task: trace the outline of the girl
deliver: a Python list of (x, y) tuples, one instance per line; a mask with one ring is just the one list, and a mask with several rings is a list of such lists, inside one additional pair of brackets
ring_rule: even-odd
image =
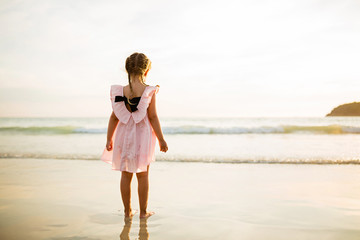
[(156, 94), (159, 90), (159, 86), (150, 86), (145, 84), (146, 77), (151, 67), (151, 61), (142, 53), (134, 53), (126, 59), (125, 67), (128, 74), (129, 84), (125, 86), (117, 85), (112, 85), (110, 91), (110, 97), (113, 111), (109, 119), (107, 135), (107, 143), (101, 158), (104, 161), (112, 165), (112, 169), (121, 171), (120, 189), (124, 207), (125, 217), (131, 217), (136, 213), (132, 211), (130, 199), (131, 199), (131, 182), (133, 173), (136, 173), (138, 184), (138, 190), (140, 210), (140, 218), (147, 218), (155, 213), (147, 211), (148, 195), (148, 187), (149, 189), (148, 176), (149, 166), (151, 162), (155, 161), (155, 152), (156, 136), (159, 142), (160, 151), (166, 152), (168, 148), (162, 132), (156, 109)]

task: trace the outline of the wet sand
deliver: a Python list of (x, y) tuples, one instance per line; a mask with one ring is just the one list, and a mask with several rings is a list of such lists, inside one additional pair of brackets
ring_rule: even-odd
[[(150, 167), (150, 184), (149, 209), (157, 213), (146, 221), (140, 221), (137, 213), (130, 222), (125, 222), (119, 188), (120, 172), (111, 170), (110, 165), (100, 161), (36, 159), (0, 159), (0, 239), (121, 239), (285, 239), (359, 239), (360, 233), (360, 165), (274, 164), (232, 164), (155, 162)], [(132, 185), (132, 199), (133, 209), (138, 209), (137, 184), (135, 176)]]

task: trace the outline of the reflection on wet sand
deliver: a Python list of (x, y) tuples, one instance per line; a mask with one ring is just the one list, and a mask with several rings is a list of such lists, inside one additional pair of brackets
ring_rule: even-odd
[[(122, 232), (120, 234), (120, 239), (123, 240), (130, 240), (130, 233), (132, 222), (132, 218), (124, 218), (124, 224)], [(148, 240), (149, 238), (149, 234), (147, 228), (147, 218), (143, 219), (140, 219), (140, 224), (139, 222), (140, 227), (138, 235), (138, 239), (141, 240)]]

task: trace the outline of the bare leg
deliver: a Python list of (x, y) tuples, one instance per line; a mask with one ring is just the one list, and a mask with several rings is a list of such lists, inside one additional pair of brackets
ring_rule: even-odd
[(142, 172), (135, 174), (137, 175), (138, 183), (138, 193), (139, 197), (140, 213), (140, 218), (145, 218), (150, 216), (154, 214), (154, 212), (147, 212), (148, 197), (149, 187), (148, 175), (149, 169), (149, 165), (146, 172)]
[(132, 214), (131, 203), (131, 182), (133, 174), (129, 172), (123, 171), (122, 172), (120, 185), (120, 189), (123, 202), (124, 208), (125, 217), (132, 217), (133, 213)]

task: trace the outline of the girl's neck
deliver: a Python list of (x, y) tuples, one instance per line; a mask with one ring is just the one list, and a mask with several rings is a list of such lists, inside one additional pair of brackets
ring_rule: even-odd
[[(131, 82), (131, 84), (137, 84), (135, 85), (139, 84), (143, 85), (143, 82), (145, 83), (145, 79), (146, 80), (145, 76), (142, 76), (142, 77), (139, 75), (135, 76), (131, 76), (130, 78)], [(142, 80), (143, 78), (143, 81)]]

